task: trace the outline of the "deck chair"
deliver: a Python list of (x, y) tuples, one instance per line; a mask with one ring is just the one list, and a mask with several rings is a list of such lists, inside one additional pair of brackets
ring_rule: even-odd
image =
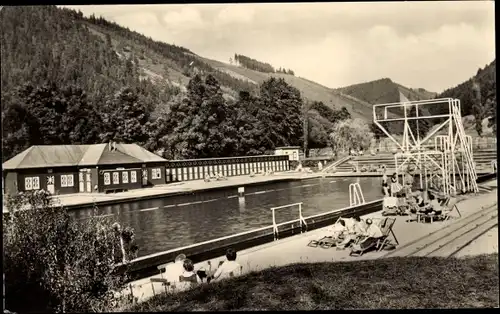
[[(388, 218), (388, 217), (381, 220), (378, 225), (381, 230), (383, 235), (379, 239), (368, 246), (360, 250), (351, 249), (350, 256), (361, 256), (367, 251), (374, 248), (378, 251), (380, 251), (384, 248), (390, 243), (389, 236), (392, 235), (397, 246), (399, 243), (392, 229), (393, 226), (397, 218)], [(359, 239), (358, 242), (359, 244)]]
[(397, 214), (398, 210), (398, 199), (395, 197), (384, 197), (383, 202), (383, 208), (382, 215), (393, 215)]
[(155, 293), (154, 283), (161, 283), (163, 287), (164, 285), (165, 291), (166, 293), (167, 291), (167, 287), (170, 286), (170, 282), (167, 281), (169, 280), (162, 278), (150, 278), (151, 288), (152, 286), (153, 295), (157, 295)]
[(443, 220), (445, 221), (451, 218), (450, 213), (455, 209), (459, 215), (459, 217), (462, 217), (457, 205), (458, 201), (459, 200), (455, 197), (450, 197), (444, 204), (444, 205), (442, 209), (442, 213), (441, 215)]
[[(312, 240), (306, 245), (310, 247), (316, 247), (329, 248), (334, 247), (338, 239), (333, 238), (335, 237), (329, 236), (325, 236), (318, 240)], [(336, 221), (332, 226), (335, 226), (342, 218), (343, 217), (339, 217)]]

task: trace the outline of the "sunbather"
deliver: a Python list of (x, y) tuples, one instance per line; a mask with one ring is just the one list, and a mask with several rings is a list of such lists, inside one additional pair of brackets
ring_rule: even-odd
[(358, 243), (353, 245), (353, 251), (359, 251), (371, 246), (372, 245), (380, 238), (384, 235), (383, 234), (379, 226), (378, 226), (370, 219), (366, 219), (365, 223), (366, 223), (367, 227), (366, 231), (362, 234), (362, 238), (361, 239)]
[(354, 217), (356, 218), (351, 218), (343, 220), (346, 227), (342, 234), (343, 236), (343, 240), (339, 243), (337, 245), (337, 249), (343, 249), (347, 247), (352, 243), (361, 235), (365, 232), (364, 228), (365, 227), (361, 225), (361, 219), (358, 217)]
[(191, 260), (187, 259), (185, 259), (183, 263), (183, 267), (184, 271), (180, 276), (179, 274), (179, 281), (176, 286), (177, 291), (182, 291), (201, 283), (201, 279), (199, 277), (194, 271), (194, 266)]
[(339, 236), (343, 235), (346, 230), (346, 225), (345, 220), (341, 219), (336, 223), (334, 224), (327, 228), (326, 227), (325, 234), (321, 237), (328, 237), (333, 239), (337, 239), (340, 237)]
[(219, 280), (233, 276), (237, 276), (241, 275), (242, 271), (242, 266), (236, 262), (237, 255), (236, 251), (232, 249), (228, 249), (226, 253), (226, 258), (227, 260), (220, 264), (212, 277), (212, 280)]
[(429, 197), (430, 202), (429, 204), (431, 209), (431, 213), (433, 213), (436, 215), (440, 215), (442, 212), (442, 207), (438, 199), (432, 194), (430, 194)]
[(432, 211), (432, 209), (429, 203), (429, 198), (430, 192), (429, 194), (428, 190), (423, 190), (421, 189), (416, 198), (418, 207), (418, 211), (421, 212), (426, 213)]
[(179, 254), (175, 259), (174, 263), (168, 264), (165, 268), (165, 277), (170, 284), (172, 288), (176, 288), (175, 287), (179, 282), (179, 276), (183, 274), (184, 270), (183, 264), (186, 259), (186, 255), (184, 254)]

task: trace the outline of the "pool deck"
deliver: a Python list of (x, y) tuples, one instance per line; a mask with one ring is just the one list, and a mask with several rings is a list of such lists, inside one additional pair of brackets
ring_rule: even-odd
[[(326, 231), (326, 227), (262, 245), (238, 252), (238, 261), (243, 267), (243, 273), (260, 270), (274, 266), (283, 266), (289, 264), (304, 262), (326, 262), (360, 260), (381, 258), (387, 252), (369, 252), (360, 257), (349, 257), (349, 250), (339, 250), (335, 248), (325, 249), (308, 247), (309, 240), (321, 238)], [(400, 247), (414, 240), (425, 236), (445, 226), (474, 213), (478, 208), (490, 206), (497, 203), (497, 180), (481, 184), (494, 189), (489, 192), (485, 191), (478, 195), (474, 195), (464, 199), (457, 204), (462, 215), (460, 219), (456, 212), (451, 213), (457, 218), (431, 223), (406, 222), (407, 216), (398, 216), (393, 228)], [(498, 240), (494, 241), (497, 237), (493, 236), (491, 231), (475, 241), (474, 249), (464, 250), (461, 255), (469, 255), (498, 252)], [(133, 292), (140, 302), (154, 295), (149, 278), (160, 278), (159, 274), (132, 282)], [(381, 211), (361, 217), (365, 218), (381, 218)], [(211, 260), (212, 265), (217, 265), (219, 261), (226, 259), (222, 256)], [(194, 268), (207, 267), (207, 261), (196, 264)], [(159, 293), (162, 289), (159, 284), (155, 284), (155, 290)]]
[[(61, 205), (70, 209), (74, 208), (89, 207), (95, 205), (105, 205), (156, 198), (161, 197), (185, 194), (216, 189), (225, 188), (236, 187), (254, 184), (276, 182), (290, 180), (299, 180), (317, 178), (323, 177), (321, 173), (309, 173), (289, 171), (266, 176), (261, 174), (256, 175), (253, 177), (247, 176), (239, 176), (229, 177), (225, 180), (205, 182), (204, 180), (197, 180), (158, 185), (150, 188), (138, 189), (114, 194), (92, 193), (82, 193), (68, 194), (53, 196), (54, 204)], [(3, 212), (8, 211), (3, 205)]]

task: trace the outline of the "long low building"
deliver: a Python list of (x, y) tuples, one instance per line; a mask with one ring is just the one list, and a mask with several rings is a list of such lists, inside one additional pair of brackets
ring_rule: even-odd
[(44, 189), (54, 194), (91, 193), (135, 189), (165, 183), (165, 168), (167, 160), (150, 152), (135, 144), (96, 144), (94, 145), (48, 145), (32, 146), (4, 163), (2, 167), (5, 193), (10, 194), (26, 191)]
[(252, 173), (271, 171), (289, 171), (289, 157), (285, 155), (284, 156), (268, 155), (261, 155), (259, 156), (231, 157), (227, 158), (212, 158), (202, 159), (178, 160), (168, 161), (166, 168), (166, 174), (167, 182), (185, 181), (202, 179), (215, 174), (221, 174), (225, 177), (243, 175), (248, 175)]
[(55, 195), (62, 194), (85, 193), (102, 193), (135, 189), (173, 182), (202, 179), (215, 174), (221, 174), (226, 177), (269, 171), (289, 171), (289, 156), (274, 156), (269, 155), (223, 158), (182, 160), (169, 161), (135, 144), (114, 144), (74, 145), (44, 145), (32, 146), (4, 163), (2, 167), (3, 178), (2, 185), (4, 194), (15, 194), (19, 192), (43, 189)]

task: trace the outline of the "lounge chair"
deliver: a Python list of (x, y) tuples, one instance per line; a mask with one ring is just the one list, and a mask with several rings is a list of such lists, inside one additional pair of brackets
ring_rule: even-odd
[[(325, 236), (318, 240), (311, 240), (306, 246), (313, 247), (330, 248), (336, 245), (337, 242), (340, 236), (336, 238), (333, 236)], [(332, 227), (336, 225), (342, 218), (343, 217), (339, 217), (336, 222), (332, 225)]]
[(351, 249), (350, 256), (361, 256), (367, 251), (374, 248), (378, 251), (380, 251), (386, 247), (388, 247), (390, 244), (389, 236), (392, 235), (397, 246), (399, 243), (392, 229), (393, 226), (397, 218), (385, 218), (380, 221), (378, 225), (381, 230), (383, 235), (370, 245), (367, 247), (360, 250)]
[(455, 209), (460, 217), (462, 217), (462, 216), (457, 206), (458, 200), (456, 197), (451, 197), (444, 201), (442, 210), (442, 214), (439, 217), (445, 221), (451, 218), (450, 213)]
[(154, 283), (161, 283), (163, 287), (164, 285), (165, 291), (166, 292), (168, 292), (167, 289), (168, 286), (170, 286), (170, 282), (167, 281), (169, 280), (162, 278), (150, 278), (151, 288), (152, 286), (153, 295), (156, 295), (154, 287)]
[(385, 197), (383, 200), (383, 208), (382, 215), (390, 215), (397, 214), (398, 210), (398, 199), (395, 197)]

